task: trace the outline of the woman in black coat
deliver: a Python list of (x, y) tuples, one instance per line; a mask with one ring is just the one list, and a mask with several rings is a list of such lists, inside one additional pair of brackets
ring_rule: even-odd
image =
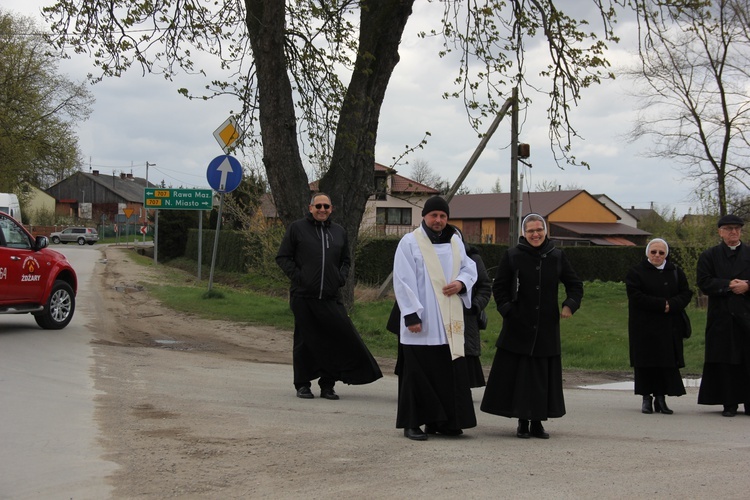
[(629, 270), (626, 279), (626, 286), (629, 303), (629, 315), (628, 328), (631, 365), (634, 369), (635, 393), (643, 396), (642, 412), (650, 415), (654, 411), (669, 414), (674, 413), (666, 404), (665, 396), (679, 396), (686, 393), (679, 369), (684, 366), (683, 349), (683, 339), (687, 327), (683, 312), (690, 302), (693, 293), (690, 289), (684, 272), (666, 259), (669, 251), (666, 241), (658, 237), (647, 244), (646, 258)]
[[(517, 438), (537, 437), (543, 439), (550, 438), (542, 424), (545, 419), (562, 417), (565, 413), (563, 392), (560, 336), (560, 318), (569, 318), (580, 306), (583, 295), (583, 286), (564, 253), (547, 238), (546, 222), (539, 214), (529, 214), (522, 223), (523, 234), (518, 245), (508, 249), (501, 260), (492, 288), (498, 311), (503, 317), (503, 326), (496, 344), (497, 350), (488, 379), (481, 407), (484, 412), (518, 419)], [(558, 292), (560, 282), (564, 284), (566, 296), (561, 307)]]

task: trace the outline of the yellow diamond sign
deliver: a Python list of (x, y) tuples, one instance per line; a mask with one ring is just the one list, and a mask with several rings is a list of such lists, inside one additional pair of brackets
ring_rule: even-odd
[(240, 129), (234, 116), (230, 116), (222, 125), (215, 130), (213, 134), (223, 151), (228, 154), (230, 149), (233, 147), (242, 136), (242, 132)]

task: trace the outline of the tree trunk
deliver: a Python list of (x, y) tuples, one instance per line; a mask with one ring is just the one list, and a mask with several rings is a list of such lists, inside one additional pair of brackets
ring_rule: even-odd
[[(330, 168), (320, 181), (321, 189), (330, 195), (336, 208), (335, 220), (344, 226), (348, 233), (352, 252), (356, 250), (360, 226), (367, 201), (374, 191), (374, 178), (375, 150), (380, 112), (389, 80), (399, 59), (398, 49), (405, 25), (412, 11), (413, 0), (373, 0), (361, 2), (359, 49), (352, 78), (342, 105)], [(354, 277), (354, 258), (352, 254), (352, 268), (344, 296), (344, 302), (348, 307), (353, 303)]]
[[(333, 218), (348, 231), (352, 253), (356, 249), (360, 225), (368, 199), (374, 191), (375, 148), (380, 111), (390, 77), (399, 59), (398, 48), (405, 25), (412, 11), (413, 0), (368, 0), (361, 2), (359, 49), (352, 78), (342, 105), (330, 167), (320, 182), (320, 189), (329, 194), (336, 209)], [(263, 145), (264, 163), (279, 217), (286, 226), (306, 213), (309, 195), (309, 182), (303, 166), (297, 140), (296, 119), (290, 80), (285, 62), (284, 41), (285, 2), (278, 0), (246, 0), (248, 31), (256, 63), (259, 101), (259, 119)], [(343, 299), (347, 306), (352, 305), (355, 280), (352, 254), (352, 268)]]
[(246, 19), (248, 34), (256, 63), (259, 101), (259, 119), (263, 149), (263, 161), (279, 218), (286, 226), (306, 213), (309, 202), (309, 182), (303, 166), (298, 143), (293, 95), (284, 52), (285, 30), (285, 2), (281, 0), (245, 0), (247, 14)]

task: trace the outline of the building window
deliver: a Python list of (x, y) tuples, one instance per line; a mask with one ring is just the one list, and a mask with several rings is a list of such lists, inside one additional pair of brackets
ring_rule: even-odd
[(376, 217), (376, 224), (383, 225), (412, 225), (412, 208), (384, 208), (377, 208)]
[(387, 194), (386, 190), (387, 184), (387, 178), (383, 176), (375, 176), (375, 196), (376, 200), (385, 201), (387, 198)]

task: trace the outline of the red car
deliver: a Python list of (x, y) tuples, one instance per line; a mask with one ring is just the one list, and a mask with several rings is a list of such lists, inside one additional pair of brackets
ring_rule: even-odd
[(61, 329), (68, 325), (74, 315), (77, 286), (77, 275), (65, 256), (58, 252), (47, 248), (49, 241), (46, 236), (33, 237), (21, 224), (7, 214), (0, 212), (0, 314), (12, 314), (31, 313), (39, 326), (45, 329)]

